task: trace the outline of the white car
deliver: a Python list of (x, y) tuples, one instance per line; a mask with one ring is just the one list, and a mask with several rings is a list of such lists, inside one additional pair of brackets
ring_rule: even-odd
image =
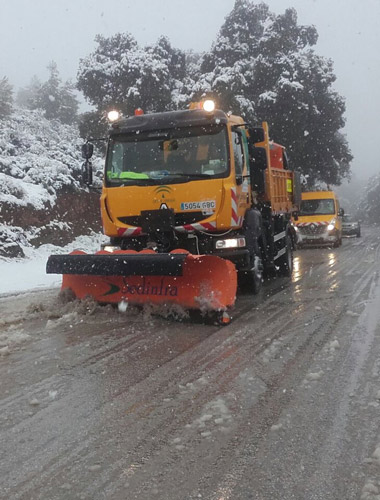
[(361, 229), (360, 222), (350, 215), (349, 214), (345, 214), (342, 219), (342, 234), (345, 235), (356, 235), (356, 237), (360, 237), (361, 235)]

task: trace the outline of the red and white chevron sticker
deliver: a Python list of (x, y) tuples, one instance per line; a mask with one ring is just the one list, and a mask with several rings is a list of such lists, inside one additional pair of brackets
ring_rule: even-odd
[(313, 225), (316, 226), (322, 226), (327, 225), (330, 223), (328, 222), (321, 222), (317, 221), (315, 222), (305, 222), (297, 223), (296, 226), (299, 227), (304, 227)]
[(204, 223), (200, 223), (188, 224), (181, 226), (177, 226), (176, 225), (175, 230), (179, 232), (183, 232), (202, 231), (212, 231), (216, 229), (216, 221), (210, 221), (212, 222)]
[[(212, 231), (216, 229), (216, 221), (212, 221), (205, 223), (200, 223), (188, 224), (180, 226), (176, 226), (175, 229), (176, 231), (184, 233), (186, 232), (201, 231)], [(125, 228), (118, 228), (118, 237), (130, 237), (137, 236), (143, 233), (141, 227), (131, 227)]]
[(118, 228), (117, 232), (119, 237), (129, 237), (136, 236), (140, 235), (142, 231), (141, 227), (136, 227), (130, 226), (132, 227), (124, 228)]
[(237, 201), (236, 188), (231, 188), (231, 226), (241, 226), (243, 217), (242, 216), (238, 216), (238, 205)]

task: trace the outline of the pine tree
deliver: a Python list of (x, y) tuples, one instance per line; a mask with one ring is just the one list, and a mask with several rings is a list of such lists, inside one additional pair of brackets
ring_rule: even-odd
[(6, 117), (10, 115), (12, 111), (13, 99), (13, 92), (12, 87), (9, 83), (7, 77), (3, 77), (0, 81), (0, 119)]
[(50, 73), (49, 79), (42, 85), (38, 93), (36, 101), (36, 107), (45, 111), (45, 117), (48, 119), (56, 119), (59, 117), (60, 103), (60, 91), (61, 81), (57, 67), (56, 63), (52, 60), (47, 67)]
[(362, 194), (357, 210), (359, 217), (363, 218), (366, 222), (378, 224), (380, 219), (380, 176), (379, 174), (370, 178), (367, 185)]
[(19, 92), (19, 99), (26, 104), (29, 109), (43, 109), (46, 118), (50, 120), (57, 119), (66, 124), (72, 124), (76, 121), (79, 104), (75, 94), (75, 86), (69, 81), (62, 83), (56, 63), (53, 60), (48, 66), (50, 75), (47, 81), (42, 84), (35, 76), (29, 86)]
[(59, 118), (62, 123), (72, 124), (76, 121), (78, 112), (79, 104), (77, 99), (75, 95), (75, 85), (70, 81), (66, 81), (62, 86), (60, 90), (60, 101)]
[(24, 108), (31, 109), (37, 109), (37, 103), (38, 95), (40, 91), (42, 84), (37, 76), (33, 76), (29, 84), (29, 85), (19, 89), (16, 100), (17, 104)]

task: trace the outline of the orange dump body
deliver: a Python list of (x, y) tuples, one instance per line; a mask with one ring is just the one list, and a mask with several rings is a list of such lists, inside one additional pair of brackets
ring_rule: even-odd
[(270, 142), (270, 163), (272, 168), (276, 168), (283, 169), (284, 167), (283, 155), (284, 147), (276, 143), (272, 142), (271, 144)]
[[(104, 276), (85, 274), (63, 274), (62, 290), (71, 289), (77, 298), (92, 297), (99, 303), (118, 303), (125, 301), (131, 304), (142, 305), (148, 303), (158, 305), (178, 304), (187, 309), (196, 309), (204, 311), (223, 311), (234, 305), (236, 297), (237, 281), (237, 275), (235, 267), (230, 261), (211, 255), (192, 255), (182, 249), (172, 251), (168, 254), (189, 254), (184, 258), (181, 276), (150, 276)], [(130, 250), (113, 252), (123, 256), (127, 261), (129, 255), (151, 255), (156, 253), (152, 250), (144, 250), (140, 252)], [(75, 251), (69, 255), (88, 255), (83, 252)], [(101, 251), (94, 255), (107, 255), (109, 252)]]

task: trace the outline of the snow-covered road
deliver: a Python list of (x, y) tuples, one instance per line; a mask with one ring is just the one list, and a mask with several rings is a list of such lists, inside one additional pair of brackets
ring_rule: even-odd
[(56, 288), (0, 298), (0, 498), (25, 499), (124, 499), (297, 500), (374, 500), (380, 496), (380, 282), (380, 230), (365, 229), (363, 239), (346, 239), (339, 249), (312, 249), (297, 251), (292, 281), (282, 278), (266, 282), (259, 297), (239, 296), (234, 321), (227, 327), (171, 321), (129, 308), (125, 313), (85, 301), (81, 303), (58, 300)]

